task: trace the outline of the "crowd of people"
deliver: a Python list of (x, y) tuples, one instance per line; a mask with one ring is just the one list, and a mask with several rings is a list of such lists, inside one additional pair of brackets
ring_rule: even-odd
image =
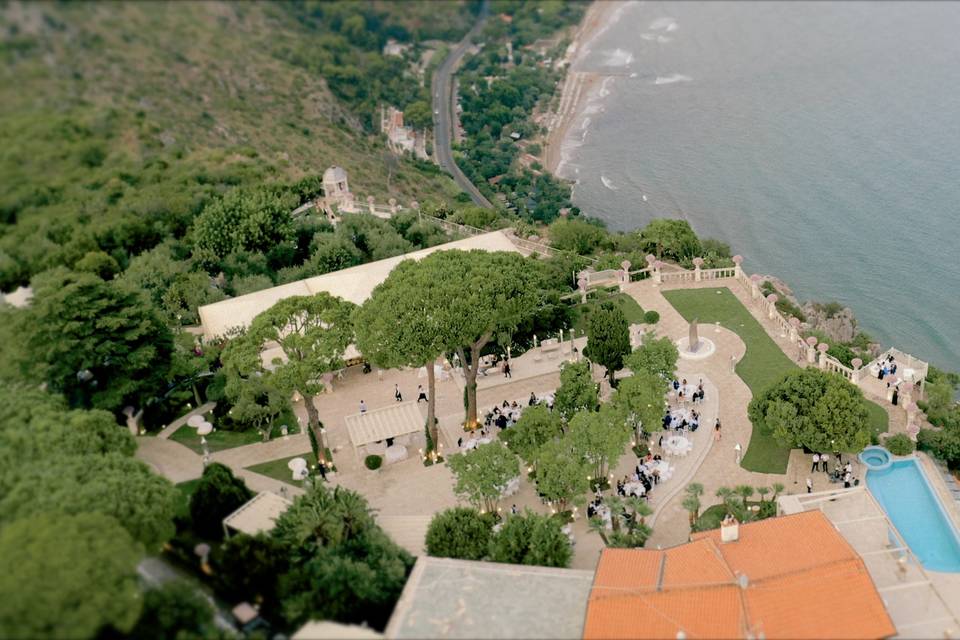
[[(853, 476), (853, 466), (851, 461), (843, 462), (841, 453), (835, 452), (832, 457), (827, 453), (813, 453), (812, 460), (811, 472), (821, 471), (827, 475), (831, 483), (838, 483), (843, 482), (845, 488), (849, 488), (853, 486), (858, 486), (860, 481)], [(812, 479), (807, 478), (807, 492), (812, 493)], [(831, 459), (837, 460), (831, 472), (830, 465)]]

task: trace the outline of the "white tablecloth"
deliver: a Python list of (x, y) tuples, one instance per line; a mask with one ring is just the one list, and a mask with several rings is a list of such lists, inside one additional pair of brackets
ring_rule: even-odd
[(626, 494), (638, 497), (645, 495), (645, 488), (642, 483), (638, 482), (627, 482), (624, 486), (624, 490)]
[(408, 458), (408, 453), (407, 448), (402, 445), (394, 444), (386, 449), (384, 456), (386, 464), (393, 463)]
[(671, 428), (675, 428), (675, 426), (681, 422), (685, 421), (689, 422), (692, 417), (692, 412), (690, 409), (680, 408), (672, 411), (670, 414), (672, 418), (671, 424)]
[(685, 456), (692, 450), (692, 442), (684, 436), (674, 435), (664, 439), (663, 444), (663, 448), (666, 453), (670, 455)]
[(475, 448), (481, 444), (486, 444), (492, 442), (492, 438), (488, 437), (483, 437), (479, 438), (475, 438), (467, 440), (463, 445), (463, 450), (471, 450)]

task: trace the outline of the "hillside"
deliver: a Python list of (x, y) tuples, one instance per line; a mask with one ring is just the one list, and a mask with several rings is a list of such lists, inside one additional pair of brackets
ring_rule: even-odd
[[(6, 289), (53, 265), (71, 265), (92, 248), (104, 250), (125, 267), (129, 257), (148, 249), (169, 236), (182, 237), (207, 202), (230, 187), (275, 181), (290, 183), (337, 163), (346, 168), (358, 198), (453, 199), (457, 188), (431, 166), (415, 165), (389, 154), (370, 126), (370, 104), (385, 97), (404, 103), (382, 89), (381, 75), (390, 74), (393, 85), (409, 90), (408, 102), (430, 89), (419, 87), (415, 76), (395, 73), (395, 61), (384, 62), (380, 49), (387, 36), (410, 42), (437, 36), (457, 37), (473, 20), (466, 3), (446, 3), (440, 12), (436, 3), (112, 3), (13, 3), (0, 5), (0, 103), (0, 224), (0, 286)], [(360, 74), (362, 95), (354, 99), (344, 93), (340, 57), (364, 62), (346, 71)], [(323, 75), (338, 73), (336, 98)], [(364, 41), (349, 37), (359, 25)]]

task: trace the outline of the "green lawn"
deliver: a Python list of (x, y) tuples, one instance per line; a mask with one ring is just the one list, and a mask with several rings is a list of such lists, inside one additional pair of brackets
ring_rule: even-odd
[(311, 452), (287, 457), (258, 464), (247, 468), (249, 470), (292, 485), (300, 486), (302, 482), (293, 480), (291, 470), (287, 467), (287, 463), (294, 458), (301, 457), (307, 460), (308, 465), (314, 465), (316, 461)]
[[(788, 372), (796, 366), (782, 351), (750, 313), (727, 287), (678, 290), (662, 292), (664, 296), (687, 321), (695, 319), (702, 323), (719, 323), (724, 327), (737, 333), (746, 345), (746, 353), (737, 365), (736, 372), (748, 386), (754, 396)], [(754, 425), (750, 443), (741, 464), (746, 470), (766, 473), (785, 474), (790, 450), (777, 443), (764, 425)], [(886, 432), (888, 417), (886, 411), (875, 403), (867, 401), (871, 429), (875, 433)]]
[(582, 332), (587, 330), (590, 314), (601, 302), (614, 302), (623, 312), (629, 324), (639, 324), (644, 322), (644, 311), (632, 296), (624, 293), (609, 294), (595, 300), (590, 300), (585, 304), (578, 304), (573, 309), (573, 327), (577, 330)]
[[(262, 441), (262, 436), (254, 429), (242, 431), (235, 431), (220, 429), (216, 429), (206, 437), (210, 452), (214, 452), (254, 443)], [(203, 450), (196, 429), (184, 424), (171, 435), (170, 439), (186, 446), (198, 454), (202, 454)]]
[(177, 491), (177, 498), (175, 508), (175, 516), (189, 518), (189, 500), (200, 482), (200, 478), (176, 484), (175, 488)]
[[(302, 482), (292, 480), (292, 473), (287, 466), (288, 461), (299, 456), (307, 460), (308, 465), (312, 466), (316, 464), (316, 459), (311, 451), (305, 453), (274, 460), (247, 467), (248, 470), (267, 476), (271, 478), (297, 486), (301, 486)], [(329, 447), (326, 451), (327, 460), (332, 461), (333, 457)], [(336, 471), (336, 466), (334, 463), (332, 471)]]

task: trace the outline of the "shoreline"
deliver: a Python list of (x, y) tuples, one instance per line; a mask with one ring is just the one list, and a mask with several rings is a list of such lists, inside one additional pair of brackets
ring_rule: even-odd
[(542, 154), (542, 163), (545, 169), (557, 177), (563, 178), (556, 173), (564, 160), (562, 156), (563, 143), (575, 122), (582, 113), (589, 99), (597, 93), (605, 76), (597, 73), (572, 70), (574, 65), (583, 52), (585, 46), (609, 26), (628, 2), (624, 0), (613, 1), (595, 0), (588, 9), (576, 31), (566, 55), (568, 69), (561, 89), (559, 102), (556, 110), (547, 114), (547, 133)]

